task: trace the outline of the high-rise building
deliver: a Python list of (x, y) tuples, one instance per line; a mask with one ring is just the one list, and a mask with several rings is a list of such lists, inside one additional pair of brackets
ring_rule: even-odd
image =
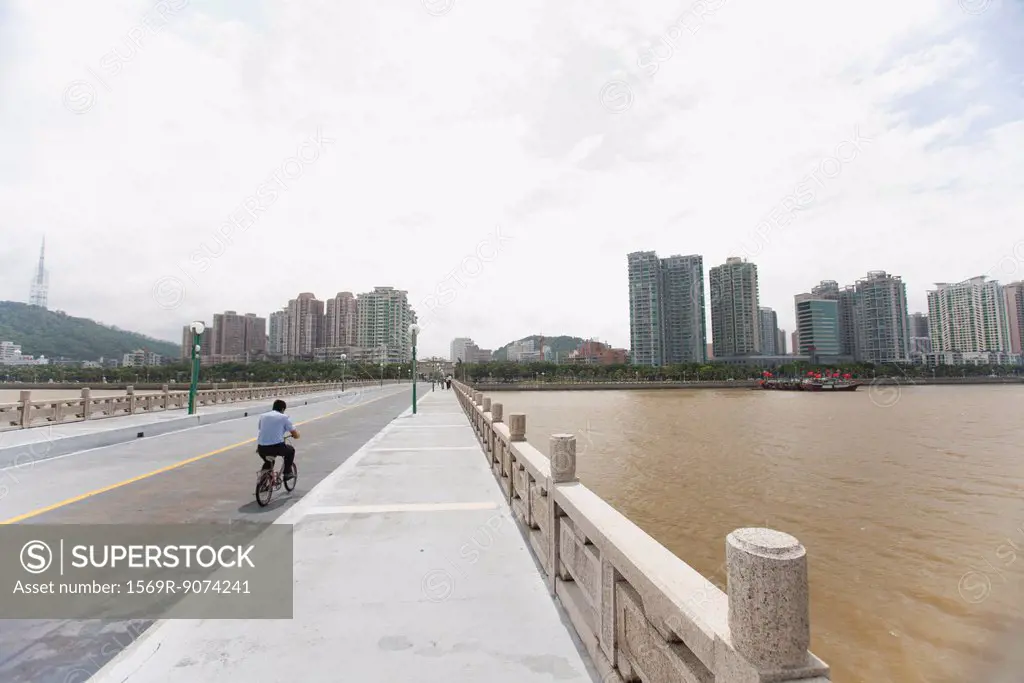
[(910, 340), (905, 283), (897, 276), (890, 275), (883, 271), (872, 271), (864, 278), (857, 281), (855, 287), (856, 356), (859, 361), (874, 363), (905, 363), (910, 361)]
[(251, 313), (241, 315), (234, 311), (226, 311), (222, 313), (213, 315), (213, 327), (204, 336), (209, 335), (211, 342), (211, 362), (247, 361), (266, 352), (267, 347), (266, 326), (266, 319)]
[(799, 324), (797, 326), (798, 329), (793, 331), (791, 335), (791, 355), (799, 355), (800, 351)]
[(703, 259), (700, 255), (673, 255), (661, 260), (662, 319), (664, 332), (663, 359), (665, 364), (683, 364), (704, 363), (706, 359), (706, 328)]
[(835, 300), (837, 304), (839, 351), (840, 356), (857, 357), (857, 334), (855, 304), (856, 300), (855, 286), (840, 287), (835, 280), (825, 280), (813, 288), (810, 293), (817, 298), (827, 300)]
[(246, 319), (235, 311), (227, 311), (220, 314), (214, 314), (213, 318), (212, 341), (213, 355), (219, 358), (226, 356), (238, 357), (245, 355), (245, 343)]
[(245, 313), (245, 351), (247, 358), (264, 355), (267, 350), (267, 322), (265, 318), (260, 317), (253, 313)]
[(987, 280), (986, 276), (979, 276), (957, 283), (936, 283), (936, 289), (927, 293), (929, 314), (929, 332), (933, 352), (1010, 352), (1011, 338), (1006, 296), (1001, 285), (997, 281)]
[(706, 361), (706, 331), (702, 257), (698, 255), (674, 255), (661, 259), (654, 251), (629, 253), (627, 257), (630, 305), (630, 319), (632, 363), (638, 365), (656, 366), (686, 363), (702, 363)]
[(929, 320), (927, 314), (916, 312), (909, 315), (909, 329), (911, 338), (925, 338), (929, 337)]
[(775, 348), (776, 355), (782, 356), (787, 355), (787, 347), (786, 340), (787, 336), (785, 330), (779, 329), (777, 334), (776, 343), (776, 350)]
[(468, 362), (467, 348), (476, 346), (474, 342), (471, 338), (456, 338), (452, 340), (450, 347), (450, 359), (452, 363), (460, 361)]
[(1024, 354), (1024, 281), (1018, 281), (1004, 286), (1010, 341), (1010, 352), (1014, 354)]
[(929, 337), (912, 337), (910, 339), (910, 353), (912, 359), (918, 358), (927, 354), (932, 353), (931, 340)]
[(357, 300), (351, 292), (341, 292), (326, 302), (325, 331), (324, 345), (329, 348), (342, 347), (356, 347), (358, 339), (358, 332), (357, 327), (358, 321)]
[(276, 311), (271, 313), (269, 319), (269, 328), (268, 353), (273, 356), (281, 356), (285, 355), (285, 349), (286, 345), (285, 340), (286, 336), (285, 332), (287, 324), (287, 309)]
[(712, 268), (709, 274), (711, 299), (712, 340), (715, 357), (720, 359), (729, 357), (755, 355), (759, 354), (761, 349), (759, 308), (759, 295), (757, 265), (737, 257), (729, 257), (725, 264)]
[(838, 301), (833, 298), (826, 298), (809, 293), (804, 293), (795, 296), (795, 310), (799, 341), (798, 354), (810, 356), (813, 364), (822, 356), (835, 357), (840, 355)]
[(48, 292), (49, 274), (45, 267), (45, 236), (41, 246), (37, 268), (31, 283), (29, 301), (29, 305), (41, 307), (45, 309), (48, 308)]
[(493, 354), (492, 350), (479, 348), (477, 344), (470, 338), (456, 338), (451, 342), (450, 351), (451, 363), (456, 363), (460, 361), (464, 363), (476, 363), (489, 362), (492, 358)]
[(291, 358), (313, 358), (315, 350), (323, 345), (324, 302), (317, 299), (313, 293), (299, 293), (297, 298), (289, 301), (286, 328), (285, 355)]
[(644, 366), (660, 366), (665, 364), (663, 314), (664, 307), (661, 271), (661, 261), (653, 251), (629, 253), (627, 257), (628, 267), (630, 322), (630, 339), (632, 364)]
[(762, 306), (759, 310), (759, 321), (762, 341), (761, 354), (767, 356), (784, 355), (784, 352), (780, 351), (778, 343), (779, 333), (777, 318), (777, 313), (771, 308)]
[(357, 308), (358, 346), (364, 348), (374, 358), (387, 363), (403, 363), (411, 360), (412, 345), (409, 327), (418, 318), (408, 301), (407, 292), (389, 287), (375, 287), (373, 291), (358, 295)]
[[(201, 321), (205, 328), (204, 332), (200, 337), (200, 350), (199, 354), (201, 358), (209, 358), (213, 353), (213, 343), (214, 331), (211, 326), (206, 325), (205, 321)], [(182, 342), (181, 346), (182, 352), (181, 361), (186, 362), (191, 362), (192, 343), (193, 335), (189, 325), (184, 325), (182, 332)]]

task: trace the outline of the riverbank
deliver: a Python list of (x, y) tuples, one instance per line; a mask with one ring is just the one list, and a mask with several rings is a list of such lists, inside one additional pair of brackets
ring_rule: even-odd
[[(573, 391), (683, 389), (749, 389), (756, 388), (760, 380), (734, 380), (736, 381), (666, 382), (584, 382), (562, 383), (557, 382), (479, 383), (470, 382), (474, 389), (485, 392), (502, 391)], [(974, 377), (958, 378), (952, 377), (934, 378), (880, 377), (855, 380), (862, 384), (862, 389), (872, 386), (949, 386), (1024, 384), (1024, 377)]]

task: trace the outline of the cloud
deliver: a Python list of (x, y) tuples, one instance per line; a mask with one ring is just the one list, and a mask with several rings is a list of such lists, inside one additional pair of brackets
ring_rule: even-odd
[[(268, 314), (304, 290), (326, 297), (386, 284), (409, 290), (413, 303), (428, 298), (457, 261), (501, 225), (516, 243), (446, 306), (422, 341), (426, 354), (445, 354), (451, 337), (468, 335), (490, 348), (531, 333), (592, 335), (629, 345), (625, 253), (637, 249), (704, 255), (706, 270), (739, 252), (794, 188), (858, 128), (874, 141), (758, 249), (762, 305), (776, 307), (782, 328), (793, 329), (793, 295), (827, 278), (849, 283), (881, 268), (905, 277), (912, 310), (922, 310), (930, 284), (989, 270), (1021, 238), (1015, 199), (1021, 195), (1024, 92), (1020, 6), (1006, 2), (957, 4), (938, 0), (851, 3), (847, 10), (804, 0), (781, 6), (720, 0), (550, 4), (532, 0), (495, 8), (440, 1), (341, 7), (326, 0), (292, 3), (165, 0), (100, 5), (19, 1), (0, 4), (0, 233), (0, 298), (25, 299), (41, 236), (47, 234), (52, 306), (174, 340), (185, 321), (228, 309)], [(335, 141), (192, 284), (181, 274), (195, 252), (215, 244), (213, 234), (318, 130)], [(170, 275), (189, 285), (177, 307), (159, 306), (149, 293)], [(94, 100), (83, 112), (71, 112), (86, 93)], [(608, 82), (626, 84), (608, 98)]]

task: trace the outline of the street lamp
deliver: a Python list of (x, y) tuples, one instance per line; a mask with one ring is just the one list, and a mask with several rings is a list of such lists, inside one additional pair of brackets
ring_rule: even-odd
[(193, 333), (191, 354), (192, 368), (190, 388), (189, 393), (188, 414), (191, 415), (195, 413), (195, 401), (199, 376), (199, 353), (201, 349), (201, 336), (205, 330), (205, 326), (201, 321), (196, 321), (190, 324), (190, 329)]
[(347, 360), (347, 354), (343, 353), (339, 356), (343, 364), (341, 388), (343, 392), (345, 389), (345, 379)]
[(384, 385), (384, 369), (385, 363), (381, 360), (380, 367), (380, 373), (381, 371), (380, 380), (380, 385), (382, 389)]
[(417, 413), (416, 399), (417, 387), (416, 364), (417, 339), (420, 328), (417, 323), (412, 323), (409, 328), (411, 336), (412, 346), (412, 365), (411, 369), (412, 389), (412, 409), (413, 415)]

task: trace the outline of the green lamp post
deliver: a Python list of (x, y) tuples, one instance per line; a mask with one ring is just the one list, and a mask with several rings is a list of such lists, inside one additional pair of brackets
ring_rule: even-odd
[(195, 402), (199, 377), (200, 362), (199, 355), (201, 348), (201, 336), (205, 330), (205, 325), (199, 321), (194, 321), (190, 326), (192, 333), (192, 340), (191, 359), (192, 363), (191, 380), (189, 393), (188, 414), (191, 415), (195, 413)]
[(347, 363), (347, 354), (342, 353), (340, 357), (343, 366), (342, 368), (341, 389), (343, 393), (345, 389), (345, 378)]
[(412, 413), (417, 414), (417, 379), (416, 372), (417, 350), (417, 339), (420, 328), (417, 323), (412, 323), (409, 328), (411, 336), (412, 346), (412, 366), (411, 370), (412, 388)]

